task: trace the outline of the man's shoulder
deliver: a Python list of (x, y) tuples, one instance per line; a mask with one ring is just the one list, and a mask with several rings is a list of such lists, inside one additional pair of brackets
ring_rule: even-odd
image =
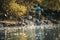
[(35, 8), (40, 9), (42, 8), (39, 6)]

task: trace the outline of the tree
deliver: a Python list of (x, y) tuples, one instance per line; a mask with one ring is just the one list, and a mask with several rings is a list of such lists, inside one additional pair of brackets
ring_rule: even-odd
[[(28, 9), (26, 7), (25, 5), (21, 5), (17, 3), (16, 0), (1, 0), (0, 3), (2, 3), (0, 4), (4, 11), (6, 11), (6, 13), (8, 13), (8, 15), (12, 13), (17, 15), (16, 16), (21, 17), (26, 14), (26, 10)], [(2, 5), (1, 4), (2, 4)]]
[(51, 9), (56, 10), (60, 10), (60, 0), (44, 0), (41, 2), (41, 6), (42, 5)]

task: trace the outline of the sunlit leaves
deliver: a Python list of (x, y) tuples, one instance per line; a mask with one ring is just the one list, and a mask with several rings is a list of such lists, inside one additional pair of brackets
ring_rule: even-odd
[(59, 0), (43, 0), (41, 3), (42, 5), (52, 9), (55, 10), (59, 10), (60, 6), (60, 4)]
[(26, 6), (18, 4), (16, 1), (17, 0), (3, 0), (2, 3), (3, 4), (2, 7), (4, 10), (10, 14), (11, 13), (15, 14), (19, 17), (23, 16), (26, 12), (27, 10)]

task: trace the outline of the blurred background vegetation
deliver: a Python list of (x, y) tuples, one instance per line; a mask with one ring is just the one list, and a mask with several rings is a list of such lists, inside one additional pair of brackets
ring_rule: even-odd
[(30, 7), (34, 5), (40, 4), (38, 5), (48, 8), (52, 10), (60, 10), (60, 0), (0, 0), (0, 10), (2, 10), (8, 14), (9, 15), (10, 14), (14, 14), (18, 17), (23, 17), (26, 13), (27, 12), (31, 9)]

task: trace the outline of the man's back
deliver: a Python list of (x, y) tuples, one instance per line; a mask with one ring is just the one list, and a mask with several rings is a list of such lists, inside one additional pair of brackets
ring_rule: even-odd
[(40, 6), (37, 6), (35, 9), (37, 14), (41, 13), (41, 10)]

